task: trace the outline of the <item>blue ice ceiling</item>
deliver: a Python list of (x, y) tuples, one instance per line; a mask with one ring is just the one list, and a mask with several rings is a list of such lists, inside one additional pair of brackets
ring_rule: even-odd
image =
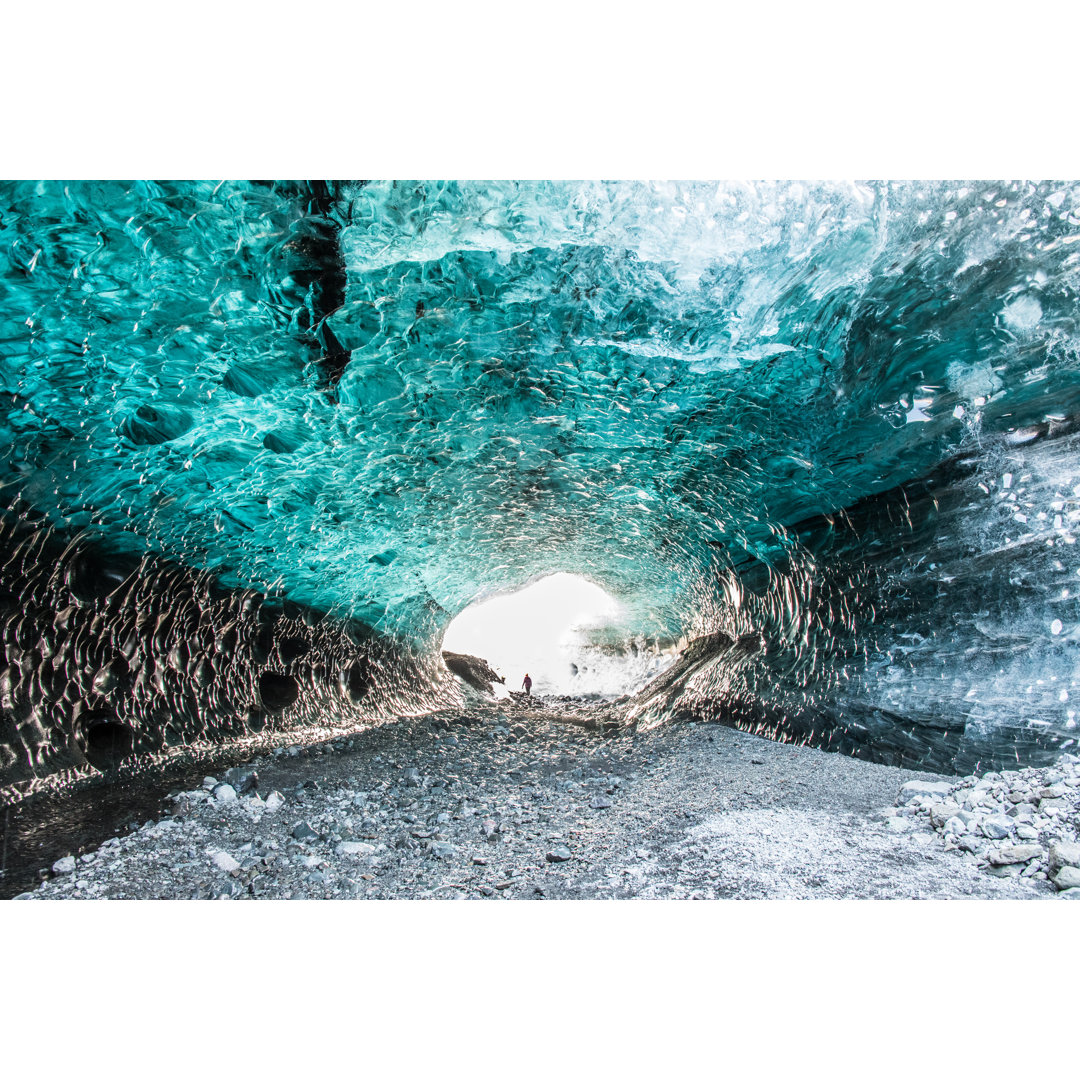
[(637, 631), (676, 635), (690, 628), (715, 588), (716, 570), (752, 556), (768, 563), (783, 546), (785, 528), (919, 477), (969, 441), (1065, 420), (1079, 393), (1075, 308), (1080, 206), (1071, 185), (1039, 183), (330, 183), (6, 183), (0, 193), (4, 485), (58, 524), (134, 552), (148, 550), (259, 589), (423, 639), (473, 599), (559, 569), (585, 573), (628, 604)]

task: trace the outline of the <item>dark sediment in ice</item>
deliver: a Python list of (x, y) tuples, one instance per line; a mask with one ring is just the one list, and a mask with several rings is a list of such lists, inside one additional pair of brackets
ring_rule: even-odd
[(455, 653), (443, 650), (442, 658), (448, 669), (469, 686), (487, 696), (494, 696), (493, 684), (497, 682), (501, 684), (505, 682), (504, 677), (498, 675), (484, 659), (466, 654)]
[(322, 384), (333, 393), (350, 359), (350, 354), (339, 342), (327, 320), (345, 302), (346, 270), (339, 244), (339, 231), (346, 223), (347, 209), (339, 208), (337, 193), (341, 183), (330, 181), (307, 181), (282, 187), (306, 210), (300, 227), (289, 241), (295, 260), (290, 277), (306, 294), (304, 310), (297, 321), (300, 341), (314, 352)]

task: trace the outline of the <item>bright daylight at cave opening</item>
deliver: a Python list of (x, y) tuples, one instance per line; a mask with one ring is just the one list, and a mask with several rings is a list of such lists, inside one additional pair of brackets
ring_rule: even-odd
[(623, 611), (622, 606), (600, 587), (577, 575), (557, 572), (520, 590), (474, 604), (457, 616), (448, 628), (443, 641), (443, 650), (483, 657), (505, 680), (505, 686), (495, 685), (498, 696), (521, 689), (526, 672), (532, 677), (534, 694), (618, 694), (631, 689), (634, 673), (620, 656), (606, 656), (590, 646), (590, 632), (616, 628)]

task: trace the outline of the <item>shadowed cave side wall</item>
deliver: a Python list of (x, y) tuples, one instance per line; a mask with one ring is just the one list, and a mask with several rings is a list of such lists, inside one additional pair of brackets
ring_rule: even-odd
[(1076, 743), (1076, 698), (1080, 688), (1080, 553), (1072, 530), (1080, 519), (1080, 434), (1074, 421), (1021, 429), (942, 462), (924, 478), (859, 501), (847, 510), (806, 520), (780, 536), (773, 551), (718, 574), (716, 603), (702, 618), (707, 632), (690, 645), (676, 665), (638, 695), (629, 708), (630, 720), (643, 728), (673, 718), (717, 721), (788, 741), (808, 743), (873, 761), (957, 773), (1051, 761)]
[(266, 598), (254, 590), (223, 589), (211, 573), (195, 571), (160, 558), (119, 555), (86, 540), (68, 539), (25, 509), (14, 508), (0, 517), (0, 790), (14, 797), (32, 792), (46, 776), (71, 769), (75, 776), (113, 769), (123, 761), (156, 756), (173, 747), (313, 724), (357, 726), (363, 722), (416, 713), (459, 700), (451, 678), (433, 656), (417, 652), (355, 620), (341, 620), (310, 608)]

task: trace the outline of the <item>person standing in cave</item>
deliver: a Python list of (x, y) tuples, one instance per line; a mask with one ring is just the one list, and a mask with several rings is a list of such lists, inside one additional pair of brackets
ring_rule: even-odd
[(532, 681), (530, 675), (526, 672), (522, 686), (527, 696), (531, 696)]

